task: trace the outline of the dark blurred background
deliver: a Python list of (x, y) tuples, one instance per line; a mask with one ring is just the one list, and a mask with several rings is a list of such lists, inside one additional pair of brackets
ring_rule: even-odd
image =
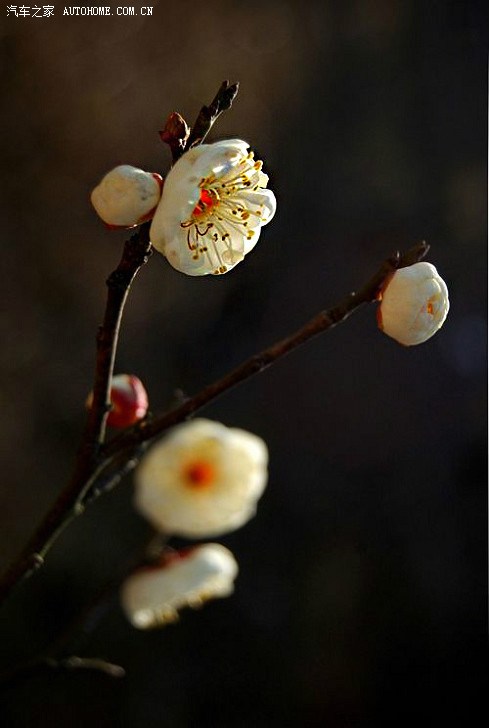
[[(72, 644), (73, 653), (106, 658), (127, 668), (125, 681), (85, 673), (37, 675), (5, 690), (1, 702), (5, 726), (126, 726), (130, 728), (234, 728), (292, 726), (344, 728), (403, 725), (473, 724), (486, 690), (486, 484), (486, 57), (488, 21), (485, 3), (399, 0), (197, 2), (152, 0), (154, 15), (126, 17), (62, 17), (63, 4), (55, 4), (54, 18), (2, 17), (3, 108), (0, 143), (3, 164), (1, 338), (1, 563), (9, 564), (70, 475), (92, 377), (95, 331), (103, 313), (106, 275), (116, 266), (125, 234), (106, 232), (88, 203), (89, 192), (107, 170), (123, 162), (166, 173), (170, 156), (157, 134), (169, 112), (179, 110), (191, 123), (202, 103), (210, 102), (223, 78), (240, 81), (241, 89), (232, 111), (220, 120), (211, 138), (242, 137), (264, 158), (279, 209), (254, 252), (228, 276), (193, 279), (177, 273), (155, 254), (135, 283), (125, 315), (116, 371), (137, 373), (146, 383), (154, 411), (170, 405), (177, 387), (190, 394), (363, 282), (387, 254), (425, 238), (433, 246), (429, 257), (449, 286), (451, 307), (444, 329), (426, 345), (406, 350), (378, 332), (371, 307), (204, 410), (207, 417), (256, 432), (269, 443), (270, 483), (252, 523), (220, 540), (234, 551), (241, 569), (234, 597), (183, 614), (179, 625), (144, 634), (128, 626), (114, 598), (86, 638)], [(147, 526), (132, 508), (130, 479), (69, 528), (50, 555), (46, 568), (19, 589), (2, 613), (2, 669), (43, 651), (145, 541)]]

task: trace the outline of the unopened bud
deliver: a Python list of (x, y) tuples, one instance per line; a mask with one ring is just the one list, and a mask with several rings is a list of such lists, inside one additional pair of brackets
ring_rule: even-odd
[[(123, 428), (131, 426), (141, 419), (145, 417), (148, 409), (148, 396), (145, 387), (139, 378), (133, 375), (124, 374), (120, 374), (113, 377), (110, 393), (111, 408), (107, 420), (108, 425), (115, 428)], [(93, 402), (93, 393), (91, 393), (87, 399), (86, 406), (90, 408)]]
[(389, 280), (382, 292), (381, 303), (377, 312), (378, 325), (382, 331), (402, 344), (408, 346), (423, 343), (436, 333), (445, 321), (449, 308), (449, 302), (447, 286), (432, 264), (425, 262), (420, 262), (410, 266), (398, 269)]
[(99, 184), (91, 193), (91, 203), (100, 217), (110, 228), (128, 228), (133, 227), (151, 219), (161, 196), (163, 181), (162, 177), (156, 173), (150, 173), (129, 165), (121, 165), (106, 174)]
[(186, 142), (190, 133), (190, 130), (184, 118), (177, 112), (172, 112), (168, 117), (164, 129), (159, 132), (161, 140), (166, 143), (172, 148), (176, 146), (180, 147), (183, 151)]

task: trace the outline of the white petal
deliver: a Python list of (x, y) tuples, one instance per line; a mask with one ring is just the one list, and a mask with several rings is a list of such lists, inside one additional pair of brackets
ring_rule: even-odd
[(145, 629), (160, 626), (175, 619), (179, 609), (189, 606), (199, 606), (209, 599), (226, 597), (232, 593), (234, 588), (233, 584), (238, 572), (238, 566), (231, 552), (220, 544), (203, 544), (171, 559), (160, 567), (139, 570), (127, 579), (123, 586), (121, 594), (122, 605), (128, 618), (135, 627)]
[[(261, 496), (266, 485), (268, 455), (265, 443), (256, 436), (241, 430), (227, 428), (219, 423), (198, 419), (177, 427), (151, 448), (144, 458), (136, 474), (135, 506), (157, 528), (167, 532), (192, 538), (214, 536), (233, 530), (246, 522), (254, 515), (257, 501)], [(213, 479), (204, 488), (194, 488), (185, 478), (185, 468), (193, 462), (206, 464), (213, 469)]]
[(445, 321), (449, 308), (448, 290), (445, 283), (433, 265), (425, 262), (421, 262), (411, 266), (399, 269), (392, 277), (385, 288), (379, 310), (379, 325), (384, 332), (402, 344), (408, 346), (423, 343), (436, 333)]
[(268, 178), (261, 170), (261, 162), (254, 162), (252, 154), (247, 154), (248, 144), (241, 139), (223, 141), (209, 145), (201, 145), (184, 154), (167, 176), (161, 199), (154, 216), (150, 231), (150, 238), (154, 248), (165, 255), (173, 267), (186, 274), (193, 276), (228, 272), (252, 250), (258, 240), (261, 226), (268, 223), (275, 213), (276, 201), (273, 193), (260, 187), (268, 182)]
[(103, 221), (109, 225), (130, 227), (137, 224), (156, 207), (160, 199), (161, 191), (161, 186), (157, 176), (129, 165), (121, 165), (108, 172), (91, 194), (91, 201), (95, 209)]

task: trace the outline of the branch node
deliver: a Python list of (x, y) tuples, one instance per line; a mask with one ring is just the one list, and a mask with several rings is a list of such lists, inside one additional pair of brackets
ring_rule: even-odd
[(31, 562), (30, 566), (32, 570), (36, 570), (42, 567), (44, 564), (45, 559), (44, 558), (41, 554), (37, 552), (32, 554), (30, 558)]
[(230, 109), (239, 89), (239, 83), (230, 84), (228, 80), (222, 81), (222, 83), (216, 95), (210, 104), (202, 107), (190, 133), (185, 148), (189, 149), (197, 145), (202, 143), (217, 119), (222, 113)]
[(73, 516), (76, 517), (80, 516), (84, 513), (85, 509), (84, 505), (81, 501), (77, 501), (75, 505), (73, 507)]

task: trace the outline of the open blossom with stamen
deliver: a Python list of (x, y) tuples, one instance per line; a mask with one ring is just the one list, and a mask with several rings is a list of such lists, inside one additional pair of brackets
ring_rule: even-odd
[(154, 247), (165, 256), (174, 268), (189, 275), (221, 274), (229, 271), (243, 259), (256, 245), (262, 226), (268, 223), (275, 213), (276, 203), (274, 194), (267, 189), (268, 177), (262, 170), (262, 161), (256, 161), (246, 142), (234, 139), (195, 147), (184, 154), (170, 171), (165, 181), (163, 192), (151, 225), (150, 238)]
[(407, 346), (423, 343), (436, 333), (444, 323), (449, 309), (449, 302), (447, 286), (432, 264), (425, 262), (421, 262), (397, 270), (389, 280), (382, 293), (382, 298), (377, 314), (379, 328), (400, 343)]
[(139, 569), (126, 580), (122, 588), (121, 597), (122, 606), (129, 620), (137, 629), (148, 629), (161, 626), (177, 619), (179, 610), (185, 607), (199, 607), (208, 600), (229, 596), (234, 590), (234, 581), (238, 572), (238, 566), (231, 552), (222, 545), (211, 543), (177, 551), (163, 557), (160, 564)]
[(109, 227), (118, 228), (134, 227), (150, 219), (160, 199), (163, 182), (162, 177), (156, 173), (149, 173), (130, 165), (120, 165), (105, 175), (99, 184), (91, 193), (91, 202), (96, 211), (101, 218)]
[(193, 538), (215, 536), (237, 529), (249, 520), (256, 512), (256, 504), (263, 492), (267, 482), (268, 451), (264, 441), (255, 435), (240, 429), (228, 428), (220, 423), (202, 419), (197, 419), (176, 427), (150, 449), (143, 459), (136, 474), (135, 506), (156, 528), (168, 533)]

